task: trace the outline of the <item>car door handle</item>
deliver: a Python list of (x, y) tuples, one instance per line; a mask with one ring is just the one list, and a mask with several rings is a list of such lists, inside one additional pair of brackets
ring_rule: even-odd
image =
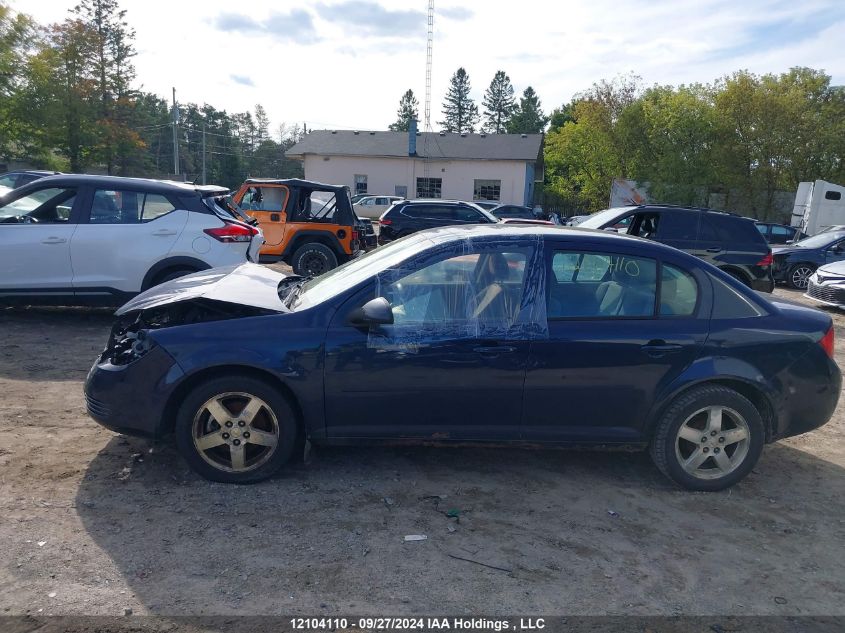
[(62, 244), (67, 243), (67, 239), (55, 237), (48, 237), (47, 239), (42, 241), (43, 244)]
[(723, 249), (720, 247), (710, 247), (712, 248), (708, 248), (705, 250), (709, 253), (717, 253), (722, 251)]
[(176, 231), (175, 231), (163, 229), (162, 230), (156, 231), (152, 233), (152, 235), (157, 236), (169, 236), (176, 235)]
[(494, 345), (492, 346), (479, 346), (473, 348), (473, 352), (481, 354), (495, 354), (512, 353), (516, 351), (516, 347), (512, 346), (506, 346)]
[(650, 356), (656, 357), (679, 352), (683, 349), (683, 346), (679, 344), (675, 344), (667, 343), (663, 340), (651, 340), (640, 348)]

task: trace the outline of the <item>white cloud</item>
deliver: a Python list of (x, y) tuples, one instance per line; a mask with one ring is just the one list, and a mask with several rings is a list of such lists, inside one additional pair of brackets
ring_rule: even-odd
[[(528, 0), (517, 6), (506, 0), (468, 0), (436, 9), (432, 120), (441, 120), (441, 105), (450, 77), (460, 65), (468, 70), (477, 102), (498, 68), (508, 72), (518, 93), (532, 84), (548, 111), (598, 80), (633, 71), (648, 84), (707, 82), (744, 67), (754, 72), (782, 72), (797, 64), (826, 69), (838, 84), (845, 84), (845, 49), (840, 42), (845, 19), (845, 4), (840, 0), (695, 0), (592, 0), (586, 4)], [(394, 118), (400, 95), (410, 87), (418, 95), (422, 115), (425, 79), (425, 2), (400, 0), (324, 0), (311, 2), (244, 0), (207, 0), (202, 3), (165, 0), (121, 0), (137, 36), (136, 70), (143, 88), (168, 97), (173, 85), (180, 101), (206, 102), (231, 112), (252, 109), (257, 101), (266, 108), (274, 124), (307, 122), (309, 126), (383, 130)], [(11, 0), (14, 7), (45, 22), (63, 20), (74, 0)], [(234, 76), (249, 78), (255, 87), (238, 85)]]

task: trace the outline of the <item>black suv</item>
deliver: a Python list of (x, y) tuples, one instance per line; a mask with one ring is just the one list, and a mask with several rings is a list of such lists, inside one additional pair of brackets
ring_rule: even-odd
[(642, 205), (640, 206), (613, 208), (594, 214), (579, 224), (579, 228), (606, 229), (655, 240), (690, 253), (716, 266), (753, 289), (771, 293), (775, 285), (772, 275), (772, 251), (752, 220), (732, 213), (703, 208), (683, 207), (667, 205)]
[(497, 218), (487, 211), (474, 204), (460, 201), (433, 199), (416, 199), (397, 202), (379, 218), (379, 243), (382, 244), (416, 232), (425, 229), (451, 225), (497, 223)]

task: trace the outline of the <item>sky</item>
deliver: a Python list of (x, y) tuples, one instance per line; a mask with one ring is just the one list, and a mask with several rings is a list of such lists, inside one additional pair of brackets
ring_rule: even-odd
[[(435, 0), (431, 117), (434, 130), (442, 117), (441, 106), (451, 75), (462, 65), (470, 76), (473, 97), (480, 106), (483, 93), (497, 70), (505, 70), (519, 94), (529, 85), (535, 89), (547, 114), (598, 80), (634, 72), (646, 85), (708, 82), (743, 68), (758, 73), (779, 73), (798, 65), (828, 71), (835, 85), (845, 85), (845, 0), (591, 0), (577, 3), (551, 0)], [(400, 96), (410, 87), (419, 99), (422, 120), (425, 85), (427, 1), (373, 0), (274, 1), (258, 0), (120, 0), (136, 33), (138, 87), (170, 98), (171, 86), (176, 88), (178, 102), (206, 103), (229, 112), (243, 112), (263, 104), (275, 129), (281, 124), (306, 123), (310, 129), (384, 130), (395, 118)], [(30, 14), (43, 25), (65, 19), (74, 0), (8, 0), (14, 9)]]

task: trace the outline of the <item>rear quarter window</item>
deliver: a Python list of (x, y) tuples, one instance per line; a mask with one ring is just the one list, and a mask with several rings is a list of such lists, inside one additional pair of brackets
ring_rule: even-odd
[(765, 311), (750, 299), (744, 296), (717, 277), (711, 276), (713, 288), (713, 302), (712, 319), (735, 319), (756, 317), (765, 315)]
[(742, 242), (758, 244), (767, 248), (765, 239), (761, 233), (757, 228), (754, 222), (749, 219), (735, 216), (713, 214), (705, 216), (706, 223), (702, 221), (702, 228), (705, 224), (709, 224), (715, 231), (719, 239), (727, 243), (732, 243)]

